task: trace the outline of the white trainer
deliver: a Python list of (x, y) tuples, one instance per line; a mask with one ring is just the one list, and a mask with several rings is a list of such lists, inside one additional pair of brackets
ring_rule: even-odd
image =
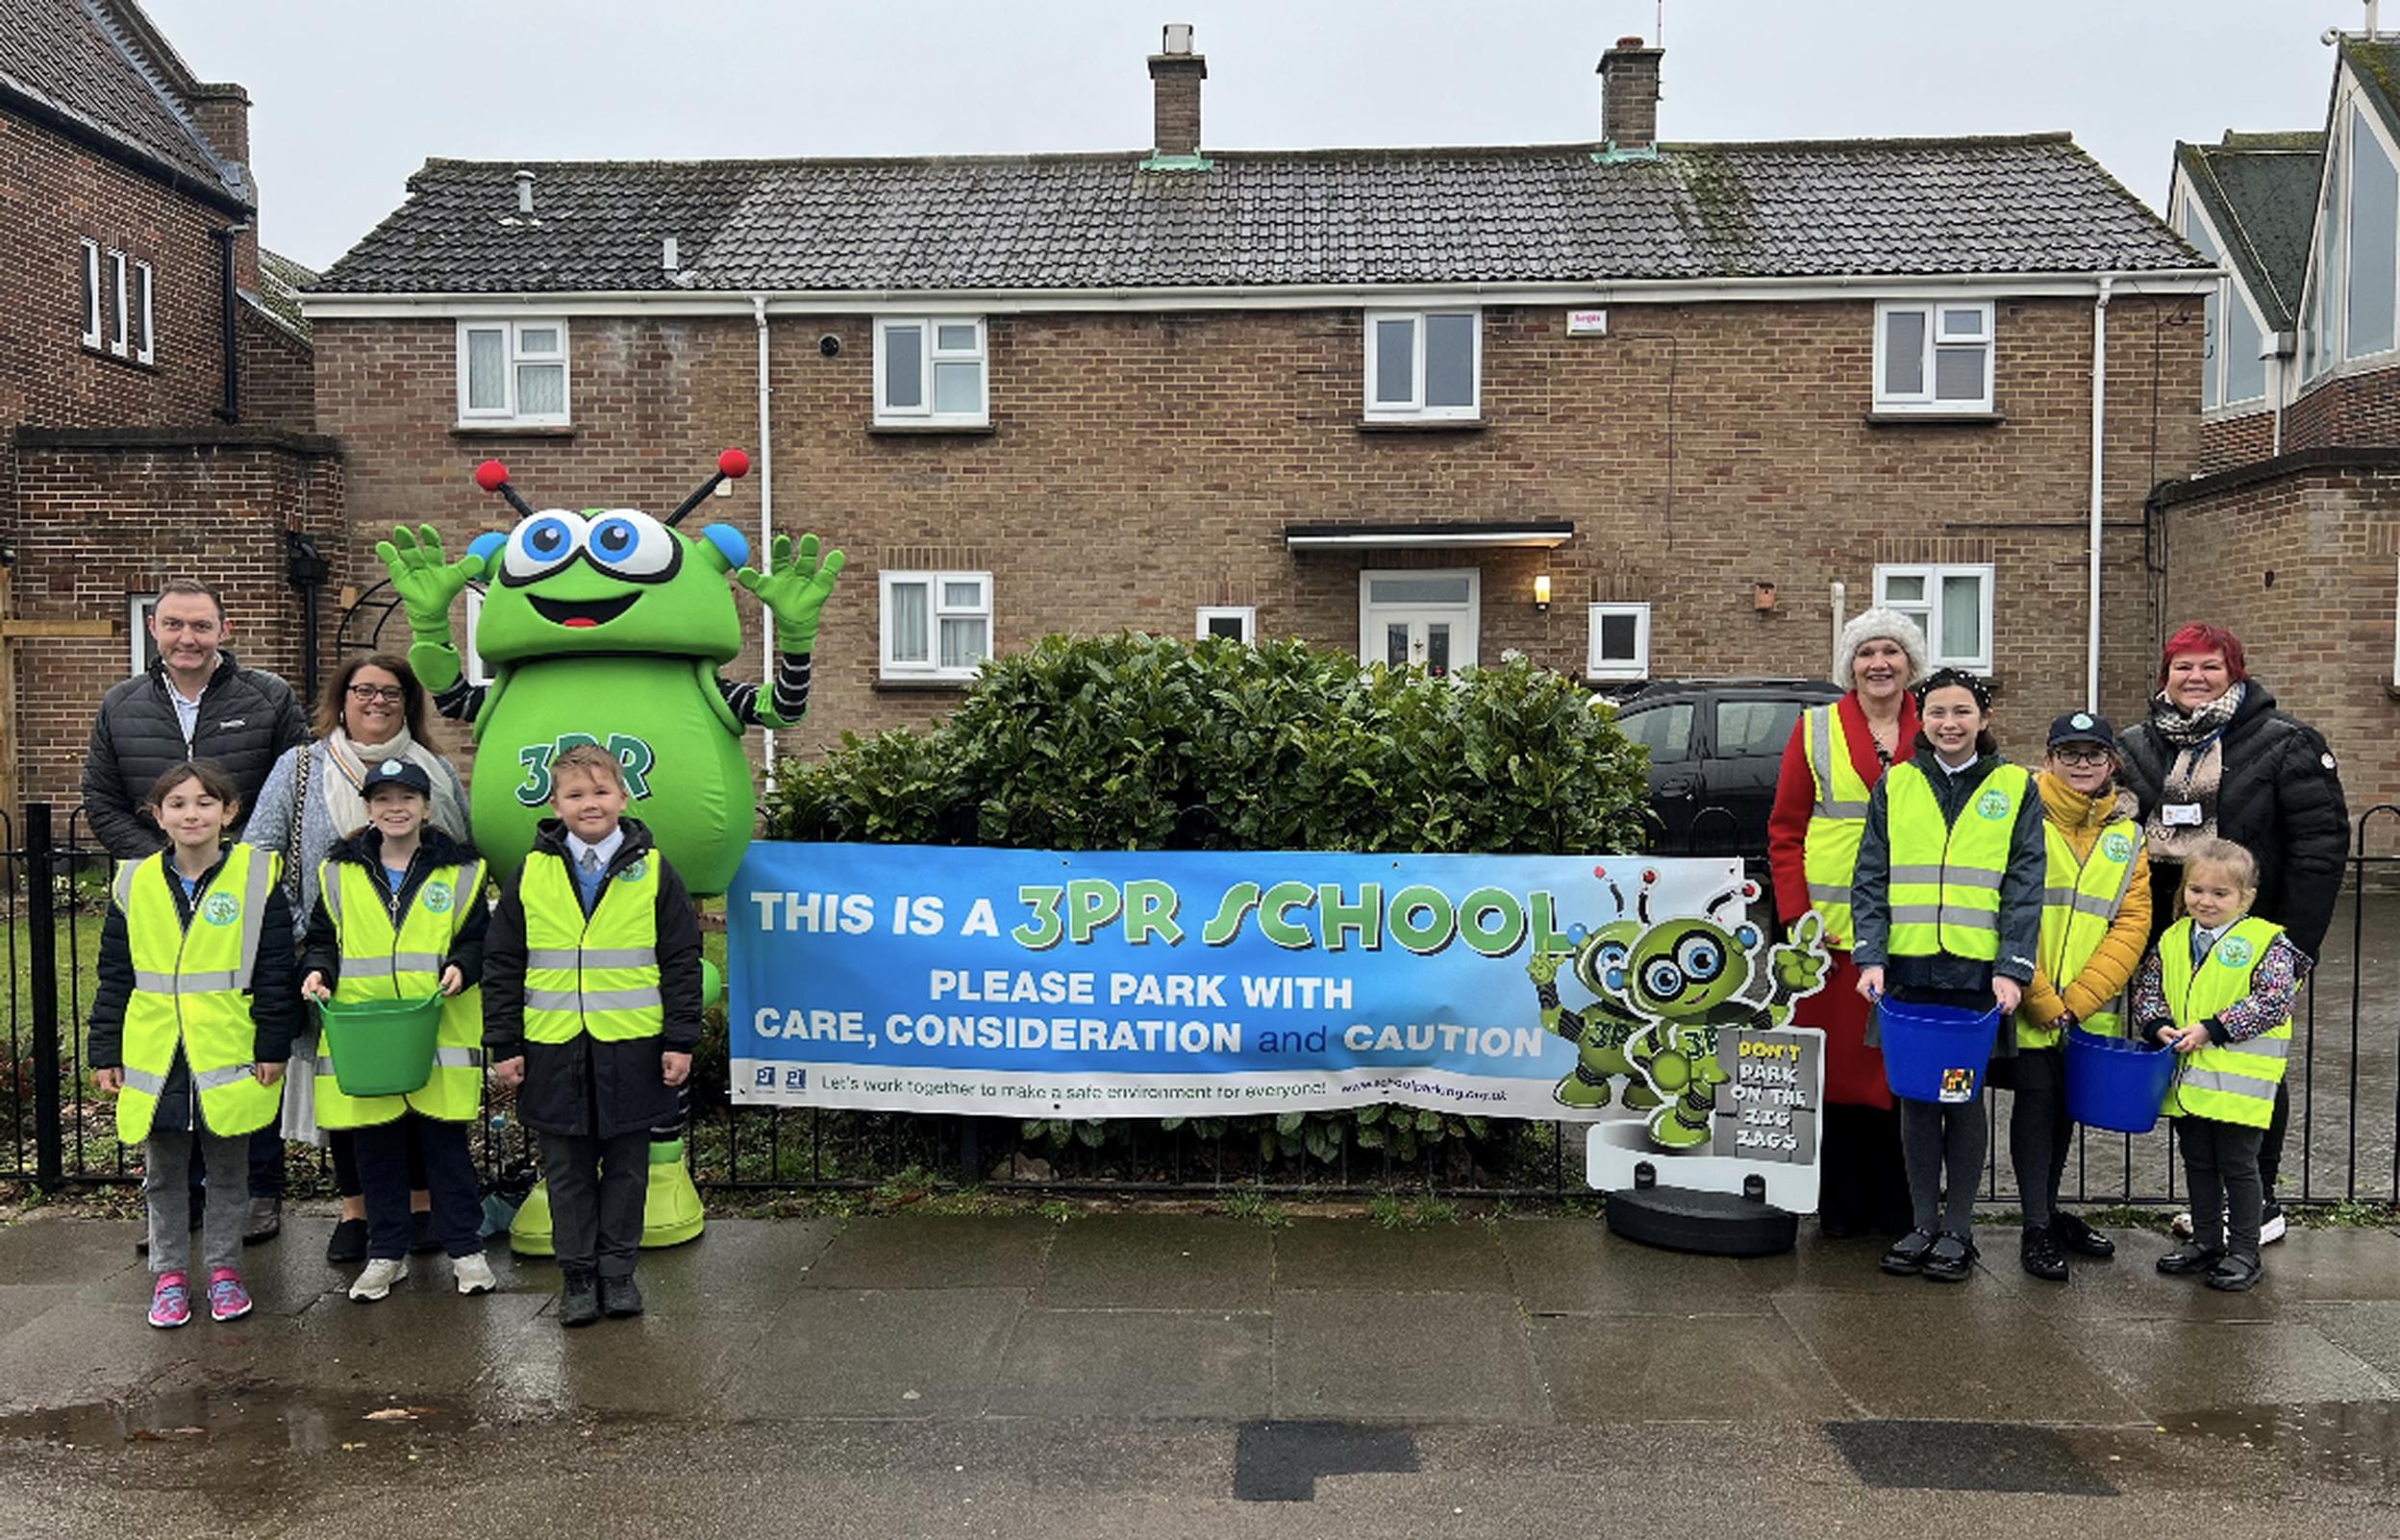
[(488, 1258), (481, 1253), (453, 1260), (457, 1292), (464, 1297), (490, 1292), (496, 1287), (496, 1279)]
[(2262, 1244), (2275, 1243), (2285, 1238), (2288, 1227), (2284, 1213), (2279, 1208), (2266, 1214), (2262, 1223), (2261, 1237)]
[(375, 1258), (370, 1260), (350, 1288), (349, 1296), (354, 1302), (368, 1303), (380, 1301), (388, 1297), (394, 1285), (409, 1276), (408, 1261), (404, 1258)]
[(2194, 1228), (2192, 1216), (2188, 1210), (2175, 1214), (2170, 1225), (2171, 1233), (2178, 1238), (2185, 1239), (2191, 1238), (2194, 1233)]

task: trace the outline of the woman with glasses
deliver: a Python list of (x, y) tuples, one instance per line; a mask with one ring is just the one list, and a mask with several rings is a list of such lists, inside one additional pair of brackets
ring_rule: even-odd
[[(381, 653), (354, 657), (331, 671), (312, 725), (313, 740), (288, 751), (275, 764), (258, 797), (244, 838), (255, 846), (283, 853), (288, 895), (298, 920), (292, 941), (295, 958), (316, 903), (319, 868), (336, 845), (366, 827), (367, 813), (361, 787), (371, 768), (396, 757), (422, 766), (432, 785), (430, 822), (462, 845), (471, 844), (466, 793), (456, 768), (432, 746), (430, 699), (404, 659)], [(344, 1130), (318, 1130), (313, 1117), (314, 1032), (310, 1029), (297, 1040), (283, 1108), (286, 1137), (330, 1144), (342, 1210), (327, 1251), (328, 1263), (338, 1265), (364, 1261), (368, 1239), (364, 1199), (356, 1164), (354, 1135)], [(420, 1153), (411, 1150), (411, 1188), (418, 1249), (437, 1249)]]
[(2152, 905), (2147, 854), (2134, 794), (2118, 785), (2114, 730), (2103, 716), (2078, 711), (2055, 719), (2049, 733), (2047, 755), (2034, 781), (2042, 804), (2047, 870), (2036, 973), (2013, 1017), (2016, 1055), (1993, 1059), (1990, 1081), (2014, 1091), (2008, 1138), (2023, 1213), (2020, 1263), (2028, 1275), (2053, 1282), (2068, 1279), (2067, 1252), (2094, 1257), (2112, 1256), (2114, 1244), (2078, 1216), (2058, 1208), (2058, 1195), (2073, 1136), (2064, 1082), (2064, 1033), (2078, 1029), (2102, 1036), (2121, 1036), (2122, 996), (2148, 945)]

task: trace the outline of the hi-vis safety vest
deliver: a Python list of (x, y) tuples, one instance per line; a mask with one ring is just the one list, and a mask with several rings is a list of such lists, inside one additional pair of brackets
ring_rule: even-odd
[(112, 894), (125, 917), (135, 983), (125, 1008), (122, 1032), (122, 1089), (116, 1111), (117, 1135), (126, 1144), (146, 1139), (181, 1043), (199, 1125), (218, 1136), (251, 1133), (275, 1122), (281, 1107), (282, 1085), (261, 1085), (255, 1077), (256, 1032), (247, 993), (258, 960), (266, 904), (282, 874), (279, 857), (239, 843), (231, 846), (212, 882), (194, 894), (191, 923), (185, 928), (170, 883), (179, 882), (164, 852), (119, 865)]
[[(356, 862), (328, 860), (319, 867), (319, 890), (339, 937), (340, 964), (333, 998), (338, 1005), (401, 999), (421, 1000), (439, 992), (439, 973), (474, 905), (482, 903), (483, 862), (473, 861), (437, 866), (415, 891), (397, 928), (393, 925), (382, 876)], [(480, 1112), (483, 1077), (481, 987), (471, 985), (444, 1002), (437, 1032), (434, 1068), (424, 1087), (404, 1096), (350, 1097), (339, 1089), (330, 1034), (320, 1038), (314, 1083), (316, 1122), (322, 1128), (341, 1130), (389, 1123), (411, 1108), (427, 1117), (459, 1123), (472, 1119)]]
[(2000, 894), (2018, 809), (2031, 791), (2031, 775), (2020, 765), (2000, 765), (1982, 782), (1955, 824), (1948, 823), (1926, 774), (1913, 763), (1901, 763), (1886, 776), (1889, 867), (1890, 956), (1931, 956), (1945, 954), (1988, 962), (1998, 959)]
[[(2288, 1014), (2277, 1027), (2256, 1037), (2221, 1046), (2212, 1041), (2185, 1056), (2163, 1099), (2162, 1110), (2169, 1116), (2192, 1115), (2219, 1122), (2264, 1129), (2270, 1123), (2276, 1088), (2284, 1079), (2294, 1029)], [(2248, 997), (2259, 959), (2283, 929), (2269, 922), (2247, 917), (2227, 930), (2196, 969), (2190, 960), (2192, 925), (2188, 916), (2169, 928), (2159, 943), (2164, 994), (2176, 1028), (2187, 1028), (2218, 1013)]]
[(538, 850), (526, 857), (519, 882), (525, 919), (527, 961), (524, 982), (524, 1032), (528, 1042), (562, 1044), (585, 1032), (601, 1041), (625, 1041), (662, 1034), (663, 1023), (656, 927), (659, 859), (652, 851), (605, 879), (591, 915), (585, 917), (575, 875), (557, 853)]
[(1809, 709), (1805, 716), (1804, 747), (1813, 781), (1814, 795), (1804, 843), (1804, 868), (1811, 905), (1821, 918), (1826, 945), (1846, 950), (1856, 943), (1851, 891), (1857, 858), (1868, 812), (1870, 789), (1854, 765), (1837, 704)]
[[(2079, 860), (2063, 832), (2044, 819), (2048, 859), (2038, 958), (2040, 969), (2062, 992), (2088, 966), (2110, 931), (2129, 890), (2142, 836), (2139, 825), (2131, 819), (2112, 822), (2103, 830), (2088, 859)], [(2015, 1023), (2018, 1045), (2038, 1050), (2058, 1045), (2062, 1031), (2037, 1025), (2020, 1010)], [(2083, 1030), (2103, 1036), (2118, 1035), (2120, 1000), (2113, 1000), (2082, 1023)]]

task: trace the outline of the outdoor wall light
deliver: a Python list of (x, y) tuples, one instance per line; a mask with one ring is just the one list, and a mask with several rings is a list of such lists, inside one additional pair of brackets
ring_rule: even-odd
[(1548, 612), (1551, 601), (1551, 577), (1545, 573), (1536, 577), (1534, 583), (1535, 607), (1538, 612)]

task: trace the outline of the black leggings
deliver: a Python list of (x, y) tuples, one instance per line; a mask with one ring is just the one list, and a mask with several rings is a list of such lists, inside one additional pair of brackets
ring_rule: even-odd
[(2010, 1152), (2019, 1192), (2024, 1223), (2028, 1227), (2047, 1227), (2055, 1217), (2064, 1167), (2073, 1142), (2074, 1126), (2067, 1114), (2062, 1048), (2022, 1049), (2006, 1065), (2013, 1094), (2009, 1129)]
[[(357, 1134), (353, 1130), (328, 1130), (327, 1134), (338, 1194), (345, 1199), (362, 1198), (364, 1192), (357, 1162)], [(429, 1185), (420, 1120), (411, 1117), (402, 1119), (408, 1130), (407, 1142), (408, 1183), (411, 1193), (429, 1191)]]
[(1972, 1212), (1989, 1141), (1988, 1118), (1981, 1095), (1962, 1104), (1946, 1104), (1902, 1099), (1900, 1106), (1903, 1150), (1916, 1228), (1925, 1231), (1948, 1230), (1963, 1238), (1971, 1237)]

